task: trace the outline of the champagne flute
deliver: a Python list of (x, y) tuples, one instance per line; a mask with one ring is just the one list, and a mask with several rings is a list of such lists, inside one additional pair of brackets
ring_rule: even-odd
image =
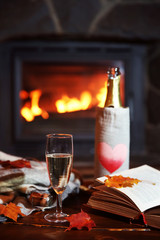
[(51, 214), (50, 213), (45, 215), (44, 217), (47, 221), (52, 222), (63, 222), (68, 221), (64, 218), (69, 215), (62, 212), (62, 194), (64, 190), (65, 190), (69, 180), (72, 166), (73, 156), (73, 139), (72, 135), (68, 134), (49, 134), (47, 135), (46, 150), (45, 154), (46, 156), (46, 160), (48, 172), (49, 177), (51, 185), (56, 194), (57, 201), (56, 212)]

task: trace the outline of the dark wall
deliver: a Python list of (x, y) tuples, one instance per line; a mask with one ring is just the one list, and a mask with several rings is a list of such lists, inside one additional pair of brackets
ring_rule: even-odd
[(16, 0), (0, 0), (0, 42), (18, 40), (16, 39), (35, 40), (46, 39), (51, 41), (56, 40), (62, 40), (67, 39), (71, 40), (75, 39), (89, 41), (93, 41), (115, 42), (136, 43), (145, 45), (147, 49), (146, 64), (146, 72), (143, 73), (145, 77), (145, 97), (146, 117), (145, 132), (146, 154), (159, 157), (160, 153), (160, 81), (159, 77), (160, 61), (160, 2), (155, 0), (137, 0), (133, 1), (123, 0), (104, 1), (98, 0), (57, 0), (30, 0), (26, 1)]

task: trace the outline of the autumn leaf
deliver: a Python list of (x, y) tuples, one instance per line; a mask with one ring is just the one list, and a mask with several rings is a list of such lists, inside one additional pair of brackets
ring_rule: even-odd
[(5, 209), (5, 205), (1, 204), (0, 205), (0, 215), (3, 214), (3, 213)]
[(81, 212), (77, 214), (73, 214), (70, 216), (65, 218), (70, 222), (70, 226), (64, 231), (68, 231), (72, 229), (73, 228), (78, 228), (76, 229), (80, 230), (84, 227), (87, 227), (89, 231), (93, 228), (91, 227), (95, 227), (96, 226), (94, 222), (87, 213), (85, 213), (82, 209)]
[(135, 184), (137, 184), (142, 181), (135, 178), (125, 177), (121, 176), (123, 175), (116, 176), (112, 176), (106, 175), (107, 179), (105, 181), (105, 185), (108, 187), (122, 188), (123, 187), (131, 187)]
[(6, 205), (0, 204), (0, 215), (3, 215), (15, 221), (16, 223), (17, 221), (18, 215), (25, 216), (21, 211), (19, 206), (16, 206), (14, 203), (10, 202), (10, 203)]
[(11, 161), (9, 160), (5, 161), (1, 161), (0, 159), (0, 162), (1, 166), (8, 169), (9, 168), (22, 168), (26, 167), (27, 168), (31, 168), (31, 166), (30, 162), (22, 159), (18, 159), (20, 160)]

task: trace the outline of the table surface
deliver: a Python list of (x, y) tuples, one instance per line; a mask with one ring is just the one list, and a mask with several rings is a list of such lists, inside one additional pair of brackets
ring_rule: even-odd
[(84, 239), (97, 239), (101, 240), (107, 239), (109, 240), (114, 239), (142, 239), (160, 239), (160, 230), (153, 229), (147, 228), (142, 224), (136, 223), (130, 223), (130, 220), (125, 218), (110, 214), (91, 210), (86, 208), (85, 205), (87, 202), (90, 195), (89, 193), (84, 191), (80, 191), (80, 193), (75, 195), (71, 195), (64, 201), (63, 206), (64, 212), (71, 214), (80, 212), (82, 210), (87, 211), (90, 216), (97, 226), (90, 231), (86, 229), (80, 230), (74, 230), (64, 232), (69, 225), (69, 223), (58, 225), (51, 223), (47, 223), (43, 216), (49, 211), (54, 211), (52, 210), (48, 210), (44, 212), (35, 212), (35, 213), (23, 218), (19, 218), (17, 223), (12, 222), (0, 223), (0, 239), (10, 240), (14, 239), (29, 240), (35, 239), (42, 240), (59, 239), (57, 240), (66, 239), (77, 239), (75, 240)]

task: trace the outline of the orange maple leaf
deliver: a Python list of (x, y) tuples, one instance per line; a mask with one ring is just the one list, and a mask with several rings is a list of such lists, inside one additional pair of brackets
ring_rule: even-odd
[(14, 203), (10, 202), (10, 203), (6, 205), (0, 204), (0, 215), (3, 215), (17, 222), (18, 215), (25, 216), (21, 211), (19, 206), (16, 206)]
[(77, 228), (79, 230), (83, 228), (83, 227), (87, 227), (89, 231), (90, 229), (91, 231), (92, 227), (95, 227), (96, 226), (94, 222), (87, 213), (85, 213), (82, 209), (81, 212), (77, 214), (73, 214), (70, 216), (65, 218), (70, 222), (70, 226), (64, 231), (67, 231), (71, 230), (73, 228)]
[(107, 179), (105, 181), (105, 185), (108, 187), (122, 188), (123, 187), (131, 187), (135, 184), (137, 184), (142, 181), (135, 178), (125, 177), (121, 176), (123, 175), (116, 176), (112, 176), (106, 175)]

